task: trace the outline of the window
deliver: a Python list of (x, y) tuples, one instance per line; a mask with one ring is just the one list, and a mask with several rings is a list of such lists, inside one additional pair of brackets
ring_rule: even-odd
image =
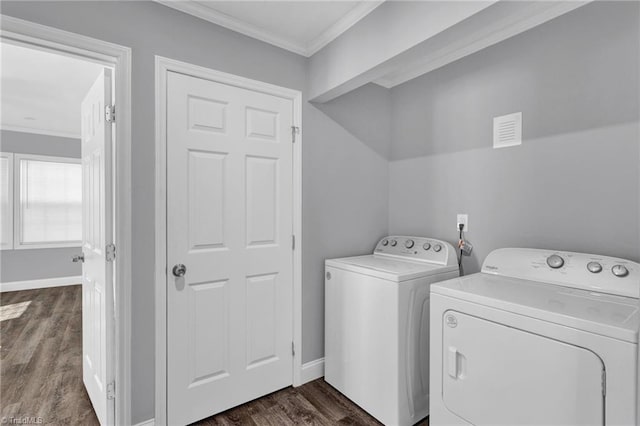
[(31, 248), (72, 247), (81, 245), (82, 233), (82, 171), (79, 159), (30, 155), (22, 154), (3, 154), (0, 158), (1, 163), (2, 231), (2, 248), (26, 249)]

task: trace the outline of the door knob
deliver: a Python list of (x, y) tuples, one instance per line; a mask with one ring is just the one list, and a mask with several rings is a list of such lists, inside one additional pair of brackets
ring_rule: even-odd
[(183, 264), (177, 264), (173, 267), (172, 272), (175, 277), (181, 277), (185, 275), (187, 270), (186, 266)]
[(85, 261), (84, 254), (79, 254), (81, 255), (77, 255), (73, 256), (72, 261), (77, 263), (78, 262), (84, 263), (83, 262)]

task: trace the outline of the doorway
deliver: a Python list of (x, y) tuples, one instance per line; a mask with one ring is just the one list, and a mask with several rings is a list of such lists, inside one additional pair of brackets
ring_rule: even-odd
[[(61, 291), (54, 307), (47, 301), (40, 304), (51, 311), (61, 308), (52, 330), (59, 331), (62, 322), (69, 326), (62, 331), (66, 351), (59, 352), (52, 347), (61, 339), (44, 332), (47, 327), (44, 321), (32, 321), (35, 327), (43, 331), (42, 335), (33, 334), (32, 348), (39, 348), (39, 359), (52, 358), (45, 368), (39, 364), (40, 386), (59, 396), (65, 386), (75, 386), (84, 391), (95, 414), (78, 420), (77, 409), (58, 414), (53, 403), (43, 421), (60, 421), (108, 424), (129, 424), (130, 356), (129, 352), (130, 326), (130, 170), (130, 49), (6, 16), (2, 16), (1, 44), (56, 59), (48, 65), (37, 62), (22, 64), (48, 77), (60, 86), (73, 85), (80, 78), (72, 72), (67, 75), (54, 74), (55, 61), (81, 63), (95, 72), (75, 112), (69, 114), (77, 118), (78, 153), (74, 158), (45, 156), (23, 158), (23, 154), (9, 153), (3, 156), (3, 170), (13, 169), (12, 189), (3, 191), (13, 202), (11, 226), (3, 226), (3, 246), (26, 253), (30, 250), (47, 249), (53, 244), (73, 250), (77, 266), (76, 282), (83, 285), (28, 290), (35, 299), (39, 291)], [(32, 139), (38, 121), (51, 127), (65, 120), (36, 110), (28, 127), (32, 131), (26, 139)], [(38, 395), (24, 393), (25, 403), (47, 405), (46, 394)], [(34, 418), (38, 422), (39, 413), (18, 411), (6, 415), (15, 419)], [(67, 406), (73, 407), (81, 392), (70, 392)], [(15, 358), (33, 356), (35, 351), (15, 350)], [(24, 303), (25, 308), (17, 314), (27, 319), (30, 314), (29, 304)], [(115, 103), (121, 112), (117, 125), (112, 114)], [(38, 262), (28, 266), (33, 270), (42, 270), (45, 264)], [(52, 105), (61, 108), (69, 100), (64, 98)], [(50, 282), (49, 287), (72, 283)], [(3, 387), (12, 385), (5, 380), (3, 362)], [(20, 392), (13, 392), (13, 397), (21, 398)], [(14, 131), (26, 130), (14, 125)], [(10, 108), (18, 110), (19, 102)], [(43, 106), (45, 101), (34, 103)]]
[(188, 424), (295, 383), (301, 356), (295, 347), (299, 338), (300, 210), (300, 92), (282, 88), (162, 58), (157, 58), (158, 146), (159, 161), (156, 167), (160, 195), (157, 206), (158, 268), (156, 419), (157, 424)]
[[(21, 412), (11, 414), (50, 422), (77, 417), (88, 423), (113, 421), (113, 410), (106, 397), (108, 383), (113, 382), (111, 366), (108, 361), (109, 337), (113, 329), (112, 299), (100, 296), (109, 291), (113, 283), (107, 262), (95, 256), (94, 237), (111, 242), (104, 231), (113, 218), (102, 213), (107, 195), (105, 181), (111, 174), (96, 173), (96, 167), (102, 171), (111, 160), (103, 155), (112, 144), (106, 143), (104, 132), (112, 129), (100, 124), (95, 104), (111, 102), (111, 70), (91, 62), (0, 41), (3, 120), (0, 125), (2, 219), (2, 312), (10, 314), (2, 318), (3, 346), (6, 350), (3, 366), (3, 407), (19, 404)], [(50, 407), (60, 387), (70, 396), (54, 409)], [(58, 382), (56, 386), (42, 388), (36, 384)], [(10, 373), (22, 365), (19, 379)], [(19, 347), (32, 347), (33, 351), (23, 352)], [(16, 331), (30, 329), (41, 331), (29, 333)], [(89, 132), (103, 136), (91, 139)], [(96, 264), (103, 264), (103, 270), (96, 270)]]

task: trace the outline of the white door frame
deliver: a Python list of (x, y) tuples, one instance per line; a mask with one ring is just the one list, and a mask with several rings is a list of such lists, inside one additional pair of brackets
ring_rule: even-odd
[(5, 42), (79, 58), (114, 68), (115, 82), (115, 103), (117, 111), (117, 121), (114, 146), (115, 150), (113, 169), (115, 207), (114, 222), (114, 240), (118, 250), (114, 264), (115, 347), (106, 349), (112, 351), (115, 362), (116, 385), (115, 406), (115, 423), (119, 425), (131, 424), (131, 269), (131, 77), (131, 49), (126, 47), (0, 14), (0, 39)]
[[(293, 125), (301, 129), (302, 113), (302, 95), (300, 91), (286, 88), (159, 56), (155, 56), (156, 142), (155, 146), (156, 156), (155, 224), (156, 246), (155, 258), (156, 272), (155, 280), (156, 284), (156, 336), (155, 425), (166, 425), (167, 415), (167, 270), (167, 186), (166, 179), (167, 157), (166, 122), (167, 100), (167, 72), (175, 72), (212, 81), (281, 97), (293, 101)], [(295, 137), (293, 148), (293, 234), (296, 240), (293, 255), (293, 322), (292, 326), (295, 351), (293, 359), (293, 386), (301, 385), (302, 356), (301, 352), (302, 342), (302, 284), (302, 258), (301, 253), (302, 231), (301, 221), (302, 209), (302, 130)]]

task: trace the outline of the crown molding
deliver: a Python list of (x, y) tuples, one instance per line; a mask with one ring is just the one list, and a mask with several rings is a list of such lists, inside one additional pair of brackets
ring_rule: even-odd
[(228, 29), (273, 45), (303, 56), (307, 53), (304, 46), (293, 43), (283, 38), (258, 28), (245, 22), (194, 1), (162, 0), (155, 0), (156, 2), (166, 6), (205, 20)]
[(42, 135), (59, 137), (75, 139), (81, 139), (81, 135), (79, 133), (60, 131), (45, 129), (39, 129), (21, 126), (10, 125), (6, 124), (2, 124), (0, 127), (0, 131), (11, 131), (23, 133), (28, 133)]
[(310, 57), (331, 42), (337, 38), (366, 16), (383, 3), (386, 0), (378, 0), (374, 1), (365, 1), (360, 3), (339, 20), (333, 24), (317, 37), (309, 43), (306, 49), (307, 53), (305, 56)]
[(308, 44), (302, 43), (297, 43), (257, 27), (207, 6), (197, 1), (185, 0), (153, 0), (156, 2), (171, 8), (191, 15), (231, 30), (306, 57), (310, 57), (354, 25), (381, 4), (385, 0), (364, 1), (355, 7)]

